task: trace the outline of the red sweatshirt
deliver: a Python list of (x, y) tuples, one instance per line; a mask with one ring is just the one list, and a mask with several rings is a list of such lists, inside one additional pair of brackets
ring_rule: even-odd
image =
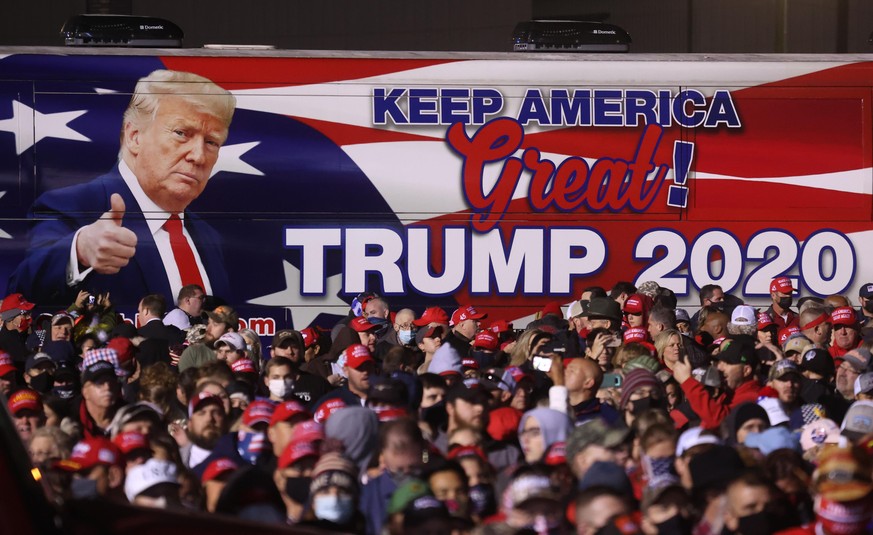
[(717, 429), (721, 423), (733, 408), (745, 402), (757, 402), (761, 388), (758, 382), (753, 379), (744, 382), (732, 393), (724, 393), (716, 398), (712, 398), (701, 383), (693, 378), (689, 378), (680, 385), (692, 409), (701, 419), (701, 426), (705, 429)]

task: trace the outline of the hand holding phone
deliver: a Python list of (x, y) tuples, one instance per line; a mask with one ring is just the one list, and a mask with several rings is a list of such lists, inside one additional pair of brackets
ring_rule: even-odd
[(534, 356), (532, 362), (534, 369), (547, 373), (550, 371), (552, 363), (552, 359), (548, 357), (540, 356)]

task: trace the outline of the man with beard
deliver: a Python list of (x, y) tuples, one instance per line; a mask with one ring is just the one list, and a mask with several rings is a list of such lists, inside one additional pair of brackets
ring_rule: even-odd
[(766, 409), (770, 418), (771, 425), (777, 425), (788, 422), (793, 412), (800, 409), (803, 402), (800, 396), (802, 377), (802, 371), (797, 364), (789, 360), (777, 361), (770, 371), (767, 384), (776, 394), (776, 398), (763, 398), (758, 403)]
[(183, 463), (188, 467), (196, 470), (196, 467), (208, 458), (221, 436), (227, 432), (227, 425), (226, 416), (221, 398), (211, 393), (203, 391), (194, 395), (189, 404), (189, 418), (186, 433), (190, 443), (179, 450)]
[(338, 362), (343, 364), (343, 372), (347, 378), (346, 384), (337, 388), (318, 399), (315, 407), (320, 407), (327, 401), (337, 398), (341, 399), (347, 406), (365, 406), (370, 386), (370, 378), (376, 374), (376, 363), (367, 347), (360, 344), (352, 344), (343, 351), (339, 358)]
[(203, 343), (210, 347), (223, 335), (228, 332), (236, 332), (239, 327), (239, 318), (237, 313), (230, 306), (222, 305), (215, 308), (213, 311), (207, 312), (208, 319), (206, 331), (205, 335), (203, 339)]
[(23, 389), (16, 392), (9, 398), (8, 405), (9, 411), (13, 417), (15, 427), (22, 441), (26, 444), (30, 441), (35, 430), (45, 425), (46, 418), (42, 402), (38, 393), (29, 389)]
[(121, 388), (116, 375), (115, 367), (107, 361), (98, 361), (85, 368), (82, 374), (82, 381), (81, 400), (77, 403), (75, 399), (72, 406), (78, 408), (78, 412), (72, 416), (78, 418), (83, 430), (83, 438), (108, 437), (108, 428), (114, 417), (116, 412), (122, 403), (120, 397)]
[(722, 377), (726, 391), (713, 399), (703, 385), (691, 376), (692, 365), (688, 359), (681, 359), (676, 362), (673, 369), (673, 376), (680, 385), (692, 409), (701, 419), (701, 427), (708, 429), (716, 429), (734, 407), (748, 401), (757, 402), (760, 386), (755, 376), (758, 362), (753, 345), (737, 341), (729, 340), (722, 345), (722, 349), (716, 357), (718, 369)]

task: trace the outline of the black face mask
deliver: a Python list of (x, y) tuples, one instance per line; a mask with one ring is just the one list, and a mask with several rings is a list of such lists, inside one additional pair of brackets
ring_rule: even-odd
[(98, 497), (97, 481), (95, 480), (80, 478), (74, 478), (71, 483), (70, 488), (72, 497), (76, 499), (89, 499)]
[(793, 303), (793, 298), (789, 296), (787, 297), (780, 297), (778, 303), (779, 307), (785, 310), (789, 309)]
[(469, 488), (469, 496), (472, 503), (473, 513), (482, 518), (490, 516), (496, 513), (497, 506), (494, 488), (492, 485), (484, 484), (479, 484)]
[(42, 393), (46, 393), (50, 391), (53, 385), (54, 380), (52, 374), (45, 372), (35, 377), (32, 377), (30, 383), (31, 387), (38, 392)]
[(867, 312), (873, 314), (873, 298), (871, 298), (866, 301), (863, 307)]
[(56, 387), (51, 390), (51, 393), (61, 399), (66, 400), (72, 399), (75, 394), (75, 387), (71, 385), (62, 386)]
[(312, 479), (311, 477), (294, 477), (286, 479), (285, 492), (290, 499), (299, 504), (306, 504), (309, 497), (310, 486)]
[(689, 519), (686, 518), (680, 514), (677, 514), (663, 522), (655, 525), (658, 535), (687, 535), (691, 533), (693, 526)]
[(651, 409), (666, 409), (666, 400), (658, 398), (653, 398), (649, 396), (632, 401), (633, 407), (631, 412), (634, 416), (638, 416), (644, 412)]
[(764, 510), (763, 511), (739, 518), (737, 530), (734, 532), (742, 535), (752, 535), (763, 534), (772, 532), (770, 525), (770, 517), (768, 511)]
[(244, 409), (237, 407), (232, 407), (229, 413), (229, 421), (234, 422), (238, 420), (242, 415), (244, 413)]
[(719, 311), (723, 312), (725, 309), (725, 303), (724, 301), (720, 301), (718, 302), (711, 302), (709, 306), (714, 308)]

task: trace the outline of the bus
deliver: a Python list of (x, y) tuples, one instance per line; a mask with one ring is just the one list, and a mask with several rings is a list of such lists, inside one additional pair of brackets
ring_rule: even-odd
[[(268, 337), (280, 329), (333, 324), (362, 292), (384, 295), (392, 309), (475, 305), (493, 319), (518, 320), (534, 314), (548, 302), (571, 303), (585, 287), (653, 281), (676, 292), (681, 306), (696, 307), (698, 289), (711, 283), (755, 306), (769, 305), (769, 282), (786, 274), (802, 295), (855, 295), (873, 276), (868, 242), (872, 228), (873, 55), (712, 55), (318, 52), (266, 50), (67, 48), (3, 48), (0, 53), (0, 284), (49, 310), (67, 308), (80, 290), (113, 295), (112, 305), (132, 320), (141, 294), (162, 293), (172, 304), (178, 284), (145, 282), (161, 265), (129, 265), (121, 270), (142, 270), (143, 286), (117, 287), (110, 275), (65, 279), (76, 255), (44, 258), (48, 250), (68, 251), (78, 223), (105, 218), (111, 203), (98, 196), (47, 210), (43, 195), (65, 198), (118, 167), (122, 117), (138, 80), (159, 69), (197, 73), (231, 92), (237, 101), (232, 123), (203, 193), (185, 210), (220, 236), (221, 263), (233, 292), (223, 297), (240, 313), (240, 324)], [(122, 226), (153, 216), (135, 205), (127, 207)], [(145, 256), (154, 243), (140, 236), (134, 259)]]

